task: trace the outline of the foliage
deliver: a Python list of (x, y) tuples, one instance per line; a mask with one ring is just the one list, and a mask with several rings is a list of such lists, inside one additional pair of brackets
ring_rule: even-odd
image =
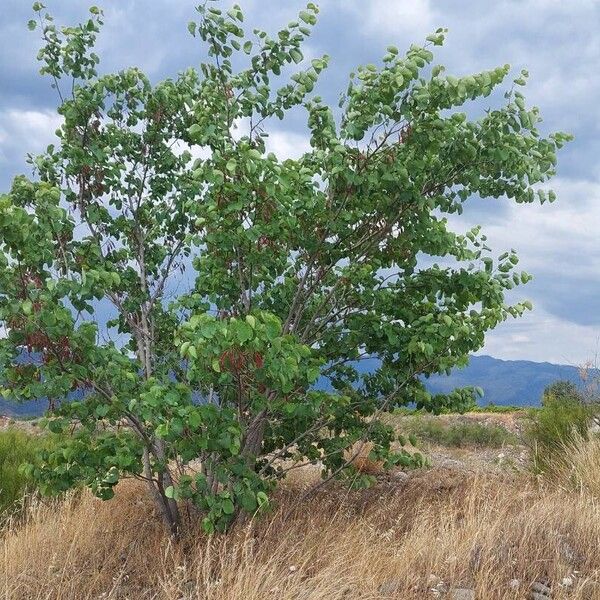
[[(491, 403), (483, 406), (479, 405), (470, 407), (463, 413), (496, 413), (500, 414), (505, 413), (514, 413), (521, 414), (526, 412), (526, 410), (523, 406), (507, 405), (498, 405)], [(405, 415), (420, 415), (429, 414), (424, 409), (420, 409), (404, 406), (394, 409), (394, 414)], [(531, 410), (536, 410), (532, 408)]]
[(415, 436), (419, 439), (423, 439), (443, 446), (458, 447), (475, 446), (497, 448), (516, 443), (516, 436), (500, 425), (489, 425), (473, 421), (443, 422), (439, 418), (422, 415), (416, 415), (406, 418), (402, 423), (401, 431)]
[(49, 449), (57, 443), (50, 436), (31, 435), (17, 428), (10, 428), (0, 432), (0, 512), (7, 510), (22, 498), (28, 487), (32, 487), (35, 483), (20, 468), (22, 464), (35, 462), (40, 451)]
[(481, 406), (474, 407), (471, 412), (480, 413), (494, 413), (498, 414), (509, 413), (523, 414), (526, 410), (523, 406), (509, 405), (501, 405), (490, 403), (485, 405)]
[(566, 459), (571, 447), (579, 440), (587, 440), (589, 427), (592, 415), (591, 407), (584, 403), (581, 395), (573, 383), (565, 381), (559, 381), (547, 387), (542, 398), (542, 408), (530, 413), (528, 423), (525, 432), (527, 440), (532, 449), (535, 470), (540, 473), (548, 472), (560, 466), (561, 462)]
[[(468, 197), (503, 198), (521, 203), (555, 199), (539, 185), (553, 175), (557, 151), (570, 137), (559, 132), (544, 138), (538, 131), (539, 109), (527, 107), (517, 87), (525, 84), (525, 72), (508, 88), (505, 104), (472, 121), (457, 107), (490, 94), (509, 75), (508, 65), (457, 79), (435, 64), (430, 47), (442, 45), (446, 31), (439, 30), (403, 55), (390, 46), (381, 63), (358, 68), (335, 111), (312, 93), (329, 57), (304, 59), (301, 48), (319, 12), (312, 3), (274, 37), (258, 29), (249, 38), (242, 29), (243, 14), (237, 5), (226, 13), (209, 2), (197, 8), (200, 20), (187, 28), (208, 48), (209, 61), (155, 85), (137, 68), (99, 75), (93, 49), (103, 13), (94, 7), (87, 22), (75, 27), (58, 27), (39, 2), (35, 5), (44, 42), (38, 58), (60, 96), (58, 143), (31, 160), (38, 179), (16, 178), (10, 192), (0, 197), (0, 319), (9, 334), (0, 344), (0, 375), (6, 383), (4, 393), (17, 400), (38, 397), (62, 400), (73, 389), (85, 390), (84, 399), (63, 404), (47, 424), (52, 431), (71, 431), (70, 441), (32, 472), (49, 489), (64, 489), (82, 481), (103, 498), (110, 498), (117, 482), (128, 475), (146, 480), (171, 531), (178, 531), (180, 501), (189, 499), (205, 511), (205, 530), (225, 529), (241, 510), (252, 512), (268, 504), (268, 492), (291, 464), (320, 463), (324, 478), (352, 476), (355, 469), (343, 456), (356, 443), (372, 443), (372, 458), (390, 466), (411, 461), (409, 452), (391, 452), (395, 432), (378, 419), (381, 412), (413, 402), (433, 412), (471, 407), (474, 389), (430, 396), (423, 387), (422, 377), (466, 364), (468, 354), (483, 346), (485, 331), (531, 307), (529, 303), (506, 304), (505, 292), (531, 277), (515, 270), (518, 259), (512, 250), (495, 257), (477, 226), (463, 234), (451, 231), (447, 216), (460, 213)], [(267, 150), (267, 127), (296, 107), (306, 110), (311, 149), (296, 160), (283, 160)], [(373, 353), (382, 359), (377, 372), (361, 375), (352, 365)], [(331, 380), (333, 392), (317, 391), (312, 385), (320, 376)], [(198, 460), (202, 470), (192, 477), (187, 466)]]

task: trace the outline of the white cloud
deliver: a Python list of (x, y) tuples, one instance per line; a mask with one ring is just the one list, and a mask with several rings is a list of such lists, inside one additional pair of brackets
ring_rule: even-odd
[[(511, 204), (506, 211), (490, 214), (488, 222), (481, 223), (492, 248), (499, 249), (516, 248), (521, 259), (520, 267), (531, 270), (533, 274), (547, 272), (560, 274), (561, 269), (568, 269), (568, 275), (592, 278), (600, 284), (600, 245), (598, 241), (600, 226), (600, 181), (576, 180), (557, 177), (550, 185), (557, 193), (559, 199), (553, 204)], [(476, 222), (468, 223), (464, 217), (451, 218), (453, 228), (463, 230)], [(576, 256), (578, 261), (569, 260)]]
[(380, 33), (391, 33), (399, 36), (407, 34), (421, 36), (426, 35), (436, 29), (436, 15), (429, 0), (371, 0), (370, 2), (341, 0), (340, 4), (343, 9), (352, 11), (361, 24), (369, 32)]
[(309, 136), (287, 131), (275, 131), (270, 133), (266, 141), (266, 148), (268, 152), (272, 152), (281, 160), (290, 158), (295, 159), (299, 158), (304, 153), (310, 150)]
[[(503, 358), (541, 360), (578, 365), (596, 354), (600, 333), (597, 315), (578, 314), (578, 311), (593, 311), (593, 290), (600, 290), (600, 246), (598, 239), (600, 224), (600, 181), (557, 178), (551, 183), (559, 197), (554, 204), (510, 205), (505, 212), (482, 215), (477, 219), (488, 239), (489, 245), (498, 253), (511, 248), (516, 249), (520, 259), (518, 267), (534, 275), (533, 282), (515, 292), (511, 299), (534, 298), (534, 310), (519, 320), (510, 320), (488, 335), (483, 353)], [(462, 231), (476, 223), (468, 217), (449, 218), (453, 230)]]
[(44, 150), (50, 143), (54, 141), (56, 129), (60, 126), (62, 119), (56, 112), (50, 111), (8, 109), (0, 113), (0, 163), (12, 163), (18, 160), (22, 160), (27, 153), (38, 153)]
[(596, 356), (600, 347), (600, 329), (576, 324), (562, 319), (546, 312), (542, 307), (535, 305), (533, 311), (519, 319), (506, 321), (495, 330), (487, 335), (485, 348), (477, 354), (489, 355), (508, 360), (515, 359), (557, 363), (578, 366), (582, 365)]

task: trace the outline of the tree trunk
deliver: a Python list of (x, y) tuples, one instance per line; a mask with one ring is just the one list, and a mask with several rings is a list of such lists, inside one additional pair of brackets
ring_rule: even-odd
[(244, 458), (248, 467), (252, 467), (256, 459), (260, 454), (267, 421), (266, 410), (263, 409), (262, 411), (258, 413), (249, 425), (242, 447), (241, 454)]
[(167, 497), (165, 493), (166, 488), (173, 484), (171, 476), (167, 466), (164, 473), (158, 473), (156, 479), (153, 476), (150, 460), (150, 453), (146, 447), (143, 454), (144, 474), (151, 494), (164, 523), (172, 536), (177, 537), (180, 531), (180, 516), (178, 507), (176, 501)]

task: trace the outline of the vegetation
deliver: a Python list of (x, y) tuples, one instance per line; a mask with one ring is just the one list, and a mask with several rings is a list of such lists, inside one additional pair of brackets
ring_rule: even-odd
[[(119, 484), (114, 501), (105, 505), (86, 493), (81, 499), (31, 507), (26, 524), (9, 528), (3, 536), (0, 563), (0, 593), (5, 600), (81, 600), (126, 598), (168, 600), (200, 597), (209, 600), (297, 600), (345, 600), (353, 598), (420, 600), (433, 596), (432, 589), (468, 588), (487, 600), (515, 600), (531, 597), (531, 584), (544, 581), (551, 590), (553, 600), (584, 600), (598, 597), (600, 506), (589, 494), (569, 494), (556, 485), (541, 489), (526, 479), (432, 471), (413, 474), (401, 488), (380, 486), (350, 494), (340, 486), (303, 500), (301, 491), (315, 480), (306, 475), (286, 481), (273, 496), (274, 513), (224, 536), (205, 537), (194, 522), (178, 544), (168, 544), (164, 529), (147, 515), (153, 508), (134, 481)], [(596, 465), (600, 457), (597, 453), (588, 460)]]
[(418, 439), (422, 439), (445, 446), (454, 447), (475, 446), (497, 448), (517, 443), (518, 438), (504, 427), (494, 424), (485, 424), (474, 421), (456, 421), (445, 423), (434, 417), (416, 416), (402, 421), (401, 431), (413, 435)]
[[(474, 413), (487, 413), (500, 414), (504, 413), (508, 414), (523, 413), (529, 410), (535, 410), (535, 408), (527, 408), (523, 406), (503, 405), (496, 405), (491, 403), (483, 406), (473, 406), (464, 411), (463, 414)], [(393, 413), (400, 415), (421, 415), (430, 414), (426, 410), (419, 408), (402, 406), (394, 409)]]
[[(366, 65), (352, 75), (337, 112), (311, 93), (328, 60), (327, 55), (304, 62), (301, 46), (315, 23), (318, 10), (312, 3), (274, 37), (260, 30), (250, 39), (242, 29), (243, 14), (237, 5), (225, 12), (208, 2), (198, 7), (199, 19), (187, 28), (206, 45), (211, 61), (154, 85), (138, 68), (100, 75), (94, 46), (103, 15), (95, 6), (85, 24), (60, 28), (36, 1), (42, 46), (38, 58), (60, 96), (58, 142), (32, 160), (37, 179), (17, 177), (9, 193), (0, 197), (0, 321), (8, 336), (0, 341), (0, 380), (5, 382), (2, 393), (17, 400), (46, 396), (58, 405), (70, 390), (85, 390), (84, 399), (60, 405), (47, 423), (51, 431), (68, 433), (69, 440), (31, 471), (45, 491), (64, 490), (84, 482), (98, 497), (109, 500), (122, 477), (136, 477), (147, 483), (161, 515), (173, 534), (181, 531), (180, 503), (187, 501), (202, 511), (204, 531), (225, 530), (243, 510), (251, 514), (266, 505), (275, 483), (301, 464), (320, 462), (324, 481), (345, 476), (360, 484), (371, 480), (355, 471), (349, 449), (369, 443), (371, 457), (387, 466), (421, 464), (420, 456), (395, 447), (395, 432), (378, 418), (384, 410), (411, 403), (435, 412), (472, 406), (474, 389), (430, 396), (423, 387), (422, 377), (466, 364), (468, 354), (482, 347), (485, 333), (510, 316), (519, 317), (531, 304), (507, 304), (504, 292), (531, 278), (517, 269), (514, 251), (494, 255), (478, 226), (464, 233), (451, 231), (447, 217), (461, 212), (467, 198), (505, 198), (522, 204), (555, 199), (542, 185), (555, 172), (556, 152), (570, 137), (561, 133), (541, 136), (538, 108), (528, 108), (518, 87), (525, 85), (526, 71), (508, 85), (504, 104), (472, 120), (460, 109), (467, 101), (489, 96), (508, 76), (509, 65), (462, 77), (447, 76), (429, 48), (443, 44), (444, 29), (428, 36), (426, 47), (412, 46), (404, 56), (390, 46), (380, 66)], [(268, 127), (296, 106), (306, 110), (311, 149), (297, 160), (282, 160), (265, 149)], [(371, 353), (382, 358), (376, 373), (360, 375), (352, 363)], [(311, 388), (320, 376), (331, 380), (333, 393)], [(201, 464), (200, 473), (189, 474), (192, 462)], [(301, 66), (289, 79), (285, 74), (295, 63)], [(446, 267), (433, 262), (443, 255)]]
[(547, 387), (542, 398), (542, 407), (534, 412), (530, 413), (529, 423), (526, 428), (526, 438), (531, 448), (535, 471), (543, 473), (559, 468), (564, 461), (569, 459), (570, 448), (580, 439), (587, 440), (592, 416), (592, 407), (584, 402), (581, 395), (572, 383), (559, 381)]
[(0, 513), (10, 509), (21, 500), (26, 493), (33, 485), (32, 479), (21, 470), (22, 464), (35, 462), (40, 451), (49, 449), (54, 442), (47, 436), (30, 435), (17, 428), (10, 428), (4, 431), (0, 431)]

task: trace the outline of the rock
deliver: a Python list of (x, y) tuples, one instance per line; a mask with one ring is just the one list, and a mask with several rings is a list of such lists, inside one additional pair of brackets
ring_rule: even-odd
[(531, 588), (532, 592), (532, 600), (548, 600), (551, 596), (551, 590), (549, 586), (544, 583), (537, 581), (532, 584)]
[(475, 591), (471, 589), (467, 588), (454, 588), (450, 590), (449, 598), (452, 600), (475, 600)]
[(395, 594), (399, 592), (401, 588), (401, 582), (397, 580), (389, 580), (382, 583), (379, 587), (379, 593), (383, 596), (390, 596)]
[(403, 471), (396, 471), (391, 473), (391, 477), (395, 482), (400, 483), (404, 482), (409, 479), (409, 474)]
[(558, 542), (560, 551), (562, 556), (571, 564), (575, 564), (583, 561), (584, 557), (582, 557), (579, 553), (575, 551), (571, 544), (569, 542), (567, 536), (561, 533), (556, 534)]
[(514, 590), (519, 588), (521, 583), (519, 579), (513, 579), (509, 581), (508, 586), (509, 588)]
[(565, 577), (561, 580), (561, 586), (566, 588), (571, 587), (572, 587), (574, 582), (573, 577), (569, 576)]

